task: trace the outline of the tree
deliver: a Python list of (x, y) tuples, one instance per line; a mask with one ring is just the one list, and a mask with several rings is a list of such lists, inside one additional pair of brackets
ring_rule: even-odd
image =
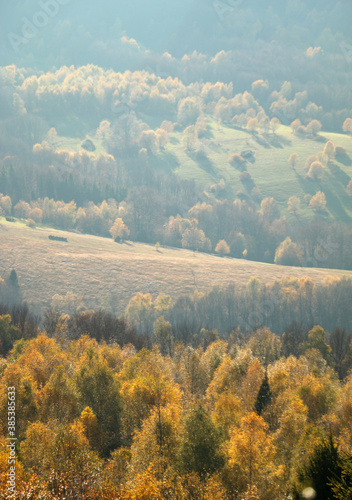
[(201, 230), (196, 228), (189, 228), (183, 233), (182, 240), (182, 247), (198, 251), (203, 248), (206, 242), (205, 232)]
[(177, 457), (178, 442), (180, 433), (180, 424), (181, 410), (179, 406), (175, 405), (168, 405), (165, 407), (160, 406), (153, 409), (149, 417), (143, 421), (142, 429), (136, 431), (134, 435), (133, 443), (131, 447), (131, 468), (135, 474), (144, 472), (152, 464), (157, 471), (159, 476), (162, 475), (167, 468), (175, 464)]
[(20, 298), (20, 290), (17, 273), (15, 270), (12, 270), (6, 282), (7, 285), (9, 289), (9, 291), (13, 296), (19, 300)]
[(337, 500), (350, 500), (352, 497), (352, 454), (349, 453), (341, 459), (341, 467), (342, 469), (340, 477), (333, 476), (331, 479), (331, 485), (334, 496), (333, 498)]
[(110, 230), (110, 234), (111, 234), (114, 241), (120, 241), (126, 239), (130, 234), (130, 232), (127, 226), (126, 226), (121, 218), (116, 218), (116, 219), (113, 225)]
[(276, 218), (277, 220), (280, 216), (280, 213), (274, 198), (270, 198), (265, 198), (261, 203), (261, 212), (264, 218), (268, 220), (271, 224)]
[(48, 133), (48, 141), (52, 149), (55, 149), (58, 137), (58, 134), (55, 128), (51, 128)]
[(315, 180), (319, 180), (321, 179), (325, 169), (323, 164), (319, 161), (314, 161), (311, 165), (308, 172), (307, 176), (312, 179)]
[(275, 264), (291, 266), (300, 266), (302, 262), (303, 258), (303, 253), (302, 249), (299, 244), (293, 243), (290, 237), (288, 237), (277, 247), (274, 260)]
[(319, 133), (322, 128), (322, 125), (320, 121), (316, 120), (312, 120), (307, 126), (307, 131), (311, 136), (315, 137)]
[(94, 413), (90, 407), (86, 407), (82, 412), (79, 420), (82, 424), (84, 429), (84, 434), (88, 441), (92, 449), (96, 451), (101, 451), (102, 439), (101, 431), (99, 427), (99, 423), (97, 418)]
[(229, 255), (230, 253), (230, 248), (226, 242), (225, 240), (220, 240), (217, 245), (215, 249), (215, 252), (222, 256)]
[(332, 141), (328, 141), (325, 145), (323, 153), (327, 156), (329, 161), (333, 160), (335, 157), (336, 153), (336, 149), (334, 144)]
[(247, 123), (247, 130), (250, 132), (255, 133), (258, 128), (259, 124), (258, 125), (258, 120), (255, 116), (254, 118), (250, 118)]
[(279, 128), (281, 124), (280, 120), (276, 117), (275, 117), (271, 119), (270, 123), (270, 127), (274, 135), (276, 132)]
[(0, 355), (4, 357), (8, 354), (9, 351), (13, 348), (14, 342), (20, 338), (20, 331), (15, 327), (11, 325), (11, 315), (4, 315), (0, 317)]
[(12, 201), (10, 197), (11, 196), (4, 196), (0, 194), (0, 209), (1, 207), (4, 211), (6, 215), (11, 215), (12, 207)]
[(331, 482), (334, 478), (342, 478), (342, 466), (337, 447), (331, 434), (329, 438), (317, 446), (306, 464), (298, 471), (298, 481), (293, 490), (293, 495), (295, 500), (300, 499), (302, 494), (306, 488), (312, 488), (316, 495), (312, 494), (311, 498), (316, 498), (320, 500), (332, 500), (334, 498)]
[(240, 429), (234, 428), (230, 434), (230, 440), (227, 445), (227, 451), (228, 463), (230, 470), (234, 475), (234, 481), (236, 486), (239, 490), (244, 492), (248, 487), (254, 485), (258, 488), (260, 498), (263, 500), (280, 497), (280, 484), (283, 478), (284, 468), (275, 464), (276, 449), (273, 443), (273, 439), (269, 434), (269, 429), (263, 418), (256, 413), (250, 412), (242, 419)]
[(77, 371), (75, 379), (77, 389), (79, 393), (81, 405), (85, 408), (89, 406), (96, 416), (99, 424), (99, 429), (102, 435), (102, 453), (107, 454), (114, 449), (120, 444), (121, 434), (121, 400), (118, 383), (106, 361), (98, 358), (93, 349), (86, 353), (86, 357), (81, 363)]
[(201, 106), (200, 102), (195, 99), (197, 98), (191, 97), (187, 97), (179, 101), (178, 108), (178, 117), (177, 115), (178, 122), (184, 125), (194, 125), (201, 113)]
[(201, 404), (198, 404), (196, 408), (191, 409), (185, 419), (183, 432), (181, 438), (181, 442), (179, 454), (179, 465), (182, 472), (196, 472), (203, 478), (208, 474), (215, 473), (223, 464), (223, 459), (220, 453), (220, 436), (210, 417)]
[(147, 151), (153, 155), (156, 155), (158, 151), (158, 147), (159, 143), (157, 134), (152, 130), (146, 130), (142, 132), (140, 139), (140, 146), (146, 149), (147, 149)]
[(302, 124), (300, 120), (299, 119), (295, 119), (290, 125), (290, 129), (291, 128), (293, 133), (297, 134), (298, 130), (302, 127)]
[(265, 372), (265, 375), (258, 394), (257, 399), (255, 403), (255, 410), (259, 416), (260, 415), (261, 415), (264, 410), (270, 403), (272, 398), (272, 394), (270, 388), (267, 372)]
[(297, 166), (298, 166), (300, 161), (299, 157), (297, 153), (292, 153), (288, 161), (289, 166), (294, 170), (295, 170)]
[(342, 129), (343, 131), (344, 132), (350, 135), (352, 135), (352, 118), (348, 118), (344, 121)]
[(330, 336), (329, 340), (329, 344), (331, 348), (331, 352), (333, 361), (333, 365), (338, 374), (340, 379), (342, 380), (346, 374), (346, 366), (345, 366), (349, 350), (350, 345), (352, 340), (352, 335), (347, 333), (345, 329), (335, 328)]
[(243, 253), (246, 248), (246, 240), (243, 234), (241, 233), (237, 233), (231, 232), (230, 235), (230, 245), (231, 255), (232, 255), (237, 258), (241, 258), (243, 257)]
[(294, 214), (292, 215), (297, 215), (297, 214), (300, 210), (300, 208), (301, 202), (299, 198), (295, 196), (291, 196), (288, 200), (287, 204), (289, 213)]
[(253, 354), (264, 366), (268, 366), (269, 364), (273, 363), (280, 358), (281, 350), (281, 341), (279, 336), (271, 332), (269, 328), (264, 327), (258, 329), (248, 342), (248, 346), (251, 350)]
[(182, 138), (182, 142), (184, 147), (186, 151), (192, 151), (195, 149), (195, 145), (197, 140), (197, 133), (194, 125), (190, 125), (184, 130)]
[(21, 201), (17, 203), (14, 208), (14, 213), (16, 217), (26, 219), (28, 218), (28, 215), (31, 209), (29, 204), (23, 201)]
[(138, 294), (131, 299), (126, 309), (125, 314), (126, 318), (129, 323), (137, 328), (139, 332), (148, 333), (146, 332), (151, 332), (153, 323), (152, 324), (153, 314), (153, 305), (152, 298), (150, 294), (143, 294), (139, 292)]
[(150, 416), (152, 411), (156, 410), (159, 415), (162, 407), (169, 405), (174, 405), (179, 406), (180, 402), (180, 391), (178, 387), (171, 378), (167, 365), (161, 356), (159, 351), (156, 347), (153, 352), (143, 349), (133, 356), (128, 358), (125, 362), (122, 369), (119, 374), (119, 379), (121, 386), (121, 393), (124, 411), (122, 421), (124, 438), (129, 442), (136, 430), (141, 428), (144, 421)]
[(36, 223), (41, 223), (43, 219), (43, 212), (39, 207), (35, 207), (31, 209), (28, 215), (29, 219), (33, 220)]
[(244, 170), (246, 166), (246, 160), (239, 154), (233, 154), (228, 160), (229, 163), (232, 167), (237, 168), (240, 170)]
[(331, 353), (332, 351), (330, 346), (326, 342), (326, 334), (323, 328), (319, 326), (314, 326), (309, 332), (307, 342), (304, 342), (301, 347), (301, 353), (303, 354), (310, 349), (317, 349), (321, 354), (326, 361), (331, 361)]
[(348, 185), (346, 189), (348, 195), (352, 197), (352, 178), (351, 178)]
[(311, 199), (309, 203), (310, 208), (314, 211), (317, 212), (325, 212), (326, 210), (326, 206), (327, 204), (325, 195), (323, 192), (319, 191)]
[(67, 375), (65, 366), (61, 364), (53, 372), (48, 382), (43, 389), (42, 393), (41, 408), (40, 406), (42, 420), (56, 420), (64, 424), (78, 416), (78, 395), (71, 380)]
[(164, 355), (168, 354), (171, 355), (172, 345), (172, 329), (171, 324), (167, 321), (161, 316), (155, 321), (154, 326), (154, 334), (158, 345), (159, 345), (161, 353)]

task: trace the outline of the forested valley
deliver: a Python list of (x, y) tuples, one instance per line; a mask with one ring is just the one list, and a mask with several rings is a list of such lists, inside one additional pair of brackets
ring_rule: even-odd
[(352, 500), (352, 50), (350, 1), (172, 0), (127, 0), (84, 3), (80, 0), (13, 0), (0, 6), (0, 496), (9, 500)]

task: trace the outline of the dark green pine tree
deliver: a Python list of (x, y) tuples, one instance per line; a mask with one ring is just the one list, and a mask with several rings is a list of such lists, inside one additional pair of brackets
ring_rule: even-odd
[(254, 408), (258, 415), (261, 415), (263, 411), (268, 405), (271, 401), (272, 397), (272, 395), (269, 383), (268, 377), (266, 372), (262, 383), (258, 393), (257, 400), (256, 400)]
[(342, 459), (342, 473), (341, 477), (333, 477), (331, 486), (334, 494), (334, 498), (341, 500), (352, 500), (352, 454), (346, 454)]
[(18, 278), (17, 274), (15, 270), (12, 270), (6, 282), (7, 288), (6, 294), (7, 296), (7, 302), (11, 305), (17, 304), (18, 303), (22, 301), (22, 300), (19, 283), (18, 282)]
[(300, 499), (304, 490), (309, 487), (313, 488), (316, 493), (316, 498), (320, 500), (332, 500), (338, 498), (334, 495), (332, 481), (338, 482), (341, 480), (343, 471), (342, 462), (338, 452), (338, 448), (335, 444), (331, 434), (330, 437), (316, 447), (307, 464), (302, 467), (298, 474), (298, 481), (293, 490), (293, 498), (296, 500)]

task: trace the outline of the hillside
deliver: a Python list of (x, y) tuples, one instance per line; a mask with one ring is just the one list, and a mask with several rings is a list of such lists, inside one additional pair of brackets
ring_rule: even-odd
[[(251, 191), (254, 187), (259, 189), (262, 197), (274, 197), (283, 215), (291, 217), (287, 210), (287, 201), (293, 194), (301, 200), (300, 219), (311, 218), (313, 214), (304, 199), (305, 195), (314, 195), (319, 191), (325, 192), (327, 201), (328, 219), (349, 222), (352, 217), (352, 198), (346, 193), (346, 188), (352, 176), (352, 140), (348, 135), (335, 133), (322, 132), (315, 140), (294, 135), (289, 127), (283, 125), (273, 134), (254, 134), (218, 123), (213, 118), (207, 117), (207, 137), (196, 140), (194, 146), (195, 151), (186, 151), (183, 142), (183, 132), (175, 131), (170, 134), (170, 141), (163, 152), (159, 153), (149, 160), (153, 167), (162, 171), (173, 172), (182, 179), (194, 180), (204, 189), (206, 196), (213, 197), (210, 188), (222, 179), (226, 182), (225, 189), (218, 194), (222, 199), (236, 199), (237, 194), (251, 196)], [(342, 146), (347, 152), (343, 158), (336, 158), (328, 164), (321, 180), (306, 179), (305, 162), (310, 156), (316, 155), (324, 149), (324, 144), (330, 140), (337, 146)], [(257, 158), (253, 164), (248, 162), (246, 167), (252, 178), (253, 182), (245, 186), (240, 179), (241, 172), (229, 164), (229, 157), (235, 153), (239, 154), (244, 150), (252, 150)], [(64, 149), (74, 152), (81, 151), (82, 138), (59, 137), (56, 144), (57, 150)], [(102, 141), (91, 131), (86, 137), (92, 139), (97, 149), (93, 154), (98, 155), (105, 151)], [(300, 161), (295, 171), (289, 167), (288, 160), (293, 153), (297, 153)], [(202, 156), (196, 154), (200, 149)]]
[[(111, 300), (111, 305), (121, 315), (130, 299), (138, 292), (150, 293), (155, 297), (161, 293), (168, 293), (174, 298), (197, 289), (201, 291), (215, 286), (233, 282), (239, 285), (245, 285), (252, 276), (256, 276), (265, 283), (288, 275), (299, 278), (309, 276), (316, 282), (321, 282), (328, 276), (352, 276), (352, 272), (334, 270), (295, 268), (265, 264), (236, 259), (224, 258), (179, 249), (161, 248), (159, 252), (152, 246), (135, 243), (116, 244), (111, 240), (99, 237), (54, 231), (49, 229), (31, 229), (19, 223), (10, 223), (0, 218), (0, 275), (5, 276), (14, 268), (17, 272), (24, 298), (36, 308), (48, 307), (54, 294), (65, 295), (68, 291), (82, 296), (88, 307), (98, 306)], [(51, 241), (47, 238), (51, 234), (58, 234), (67, 238), (69, 243)]]

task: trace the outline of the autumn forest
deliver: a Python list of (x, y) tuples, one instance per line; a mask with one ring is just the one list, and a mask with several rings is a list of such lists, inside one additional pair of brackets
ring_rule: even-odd
[(352, 7), (349, 1), (180, 0), (174, 1), (104, 0), (93, 5), (70, 0), (14, 1), (0, 7), (0, 495), (8, 500), (352, 500), (352, 133)]

